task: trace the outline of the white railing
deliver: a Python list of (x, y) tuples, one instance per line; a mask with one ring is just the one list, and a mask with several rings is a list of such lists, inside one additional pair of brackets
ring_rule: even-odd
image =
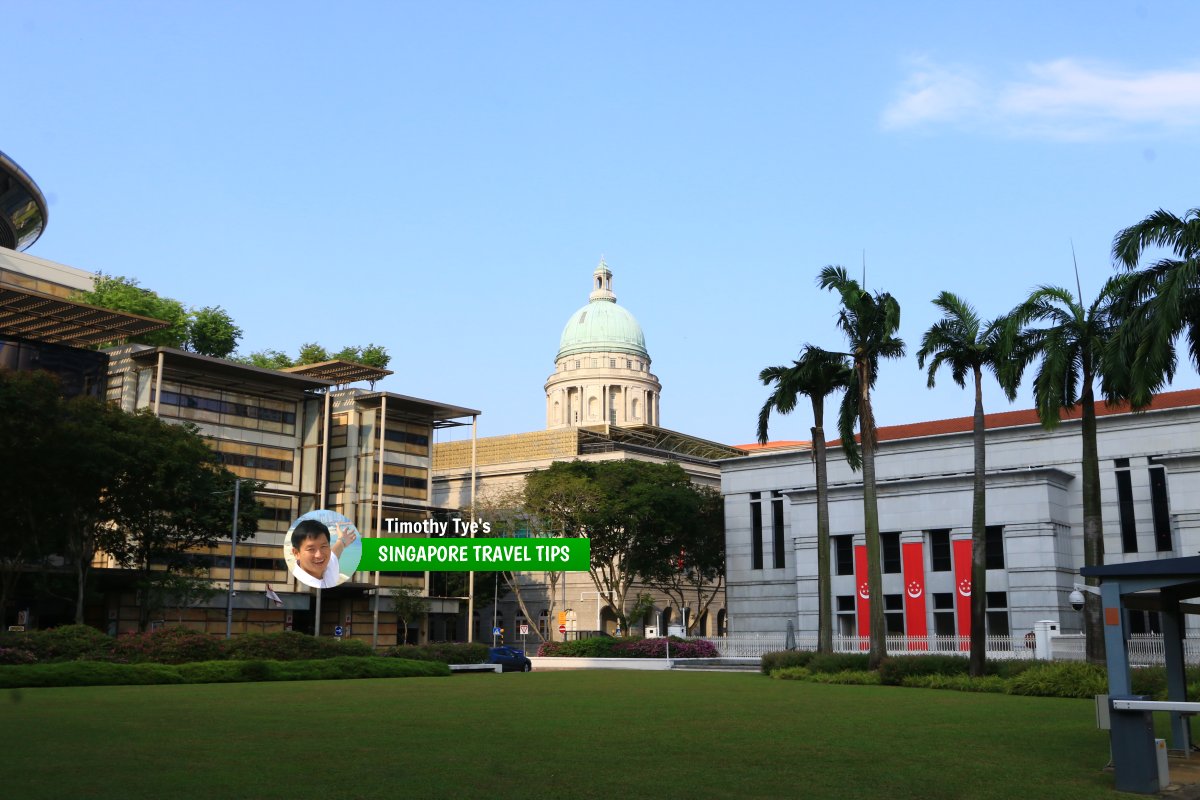
[[(786, 633), (748, 633), (716, 637), (698, 637), (713, 644), (722, 657), (759, 657), (765, 653), (788, 649)], [(884, 640), (888, 655), (918, 655), (930, 653), (969, 656), (970, 636), (935, 636), (915, 637), (891, 635)], [(1033, 659), (1037, 655), (1032, 638), (1025, 636), (987, 636), (986, 641), (987, 659)], [(1133, 634), (1128, 641), (1130, 666), (1162, 665), (1166, 661), (1162, 634)], [(1049, 653), (1052, 660), (1086, 660), (1086, 642), (1083, 634), (1051, 634), (1049, 638)], [(837, 653), (866, 653), (870, 646), (869, 637), (849, 636), (834, 636), (833, 651)], [(1200, 665), (1200, 639), (1184, 639), (1184, 661), (1189, 665)], [(798, 634), (793, 637), (796, 650), (813, 651), (817, 650), (817, 636), (809, 634)]]

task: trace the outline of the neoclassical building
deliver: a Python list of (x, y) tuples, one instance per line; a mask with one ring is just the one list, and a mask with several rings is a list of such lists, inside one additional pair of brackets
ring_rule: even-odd
[(617, 303), (612, 288), (612, 272), (602, 259), (593, 273), (593, 286), (588, 303), (573, 314), (564, 327), (555, 361), (556, 368), (545, 384), (547, 408), (547, 429), (609, 424), (621, 426), (659, 423), (660, 381), (650, 371), (651, 362), (641, 327), (631, 313)]
[[(555, 357), (555, 371), (545, 383), (546, 430), (440, 443), (434, 446), (434, 505), (474, 510), (482, 520), (498, 505), (510, 504), (529, 473), (549, 467), (554, 461), (624, 459), (678, 463), (695, 483), (716, 488), (719, 484), (719, 461), (744, 454), (744, 450), (696, 438), (661, 427), (660, 410), (661, 383), (650, 370), (652, 362), (643, 331), (633, 314), (618, 304), (612, 288), (613, 274), (603, 259), (592, 273), (587, 304), (572, 313), (562, 331)], [(523, 623), (552, 635), (560, 611), (566, 614), (566, 626), (572, 634), (590, 631), (616, 632), (616, 621), (586, 573), (565, 573), (551, 594), (548, 574), (527, 573), (517, 576), (530, 618), (524, 620), (513, 593), (502, 593), (496, 622), (507, 631), (518, 630)], [(700, 635), (724, 630), (724, 596), (720, 593), (708, 610), (672, 608), (666, 596), (656, 595), (657, 606), (643, 621), (649, 626), (679, 623), (683, 614), (698, 621)], [(490, 638), (494, 608), (480, 608), (472, 625), (475, 638)], [(635, 585), (629, 597), (649, 588)]]

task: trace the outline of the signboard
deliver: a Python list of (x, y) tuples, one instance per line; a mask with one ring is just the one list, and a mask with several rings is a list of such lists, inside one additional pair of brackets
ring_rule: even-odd
[(17, 632), (15, 633), (25, 632), (25, 625), (9, 625), (8, 628), (8, 632)]
[(565, 634), (567, 630), (567, 628), (565, 624), (560, 624), (558, 628), (559, 633)]
[(493, 636), (500, 636), (502, 633), (502, 628), (498, 627), (494, 627), (492, 633), (493, 631)]
[(528, 635), (529, 631), (529, 627), (526, 623), (519, 626), (519, 631), (522, 636)]
[(566, 611), (559, 611), (558, 614), (558, 622), (560, 626), (565, 626), (567, 621), (567, 615)]
[(343, 627), (339, 625), (334, 627), (334, 636), (340, 638), (343, 634)]

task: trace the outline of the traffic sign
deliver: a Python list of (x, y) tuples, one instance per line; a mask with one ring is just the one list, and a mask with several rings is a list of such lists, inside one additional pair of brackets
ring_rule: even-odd
[(567, 630), (567, 628), (565, 624), (560, 624), (558, 628), (559, 633), (565, 634)]
[(529, 626), (526, 624), (521, 624), (519, 628), (520, 635), (524, 636), (529, 633)]
[(334, 637), (341, 637), (343, 634), (343, 627), (339, 625), (334, 627)]
[(500, 636), (502, 633), (502, 628), (498, 627), (494, 627), (493, 630), (493, 636)]

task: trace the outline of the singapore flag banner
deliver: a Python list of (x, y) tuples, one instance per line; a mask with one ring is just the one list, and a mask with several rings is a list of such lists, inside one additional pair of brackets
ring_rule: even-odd
[[(867, 556), (865, 545), (855, 545), (854, 550), (854, 560), (856, 591), (857, 628), (859, 637), (870, 637), (869, 605), (870, 601), (868, 583)], [(869, 644), (863, 643), (860, 649), (868, 649)]]
[[(972, 589), (971, 575), (972, 571), (972, 541), (968, 539), (959, 539), (952, 542), (955, 583), (955, 600), (958, 636), (966, 637), (970, 636), (971, 628), (971, 618), (970, 609)], [(964, 643), (960, 648), (968, 649), (968, 645)]]
[[(910, 637), (927, 637), (925, 577), (924, 572), (923, 547), (922, 542), (907, 542), (902, 544), (902, 555), (903, 577), (905, 589), (904, 601), (906, 634)], [(914, 649), (927, 650), (925, 642), (915, 642)]]

